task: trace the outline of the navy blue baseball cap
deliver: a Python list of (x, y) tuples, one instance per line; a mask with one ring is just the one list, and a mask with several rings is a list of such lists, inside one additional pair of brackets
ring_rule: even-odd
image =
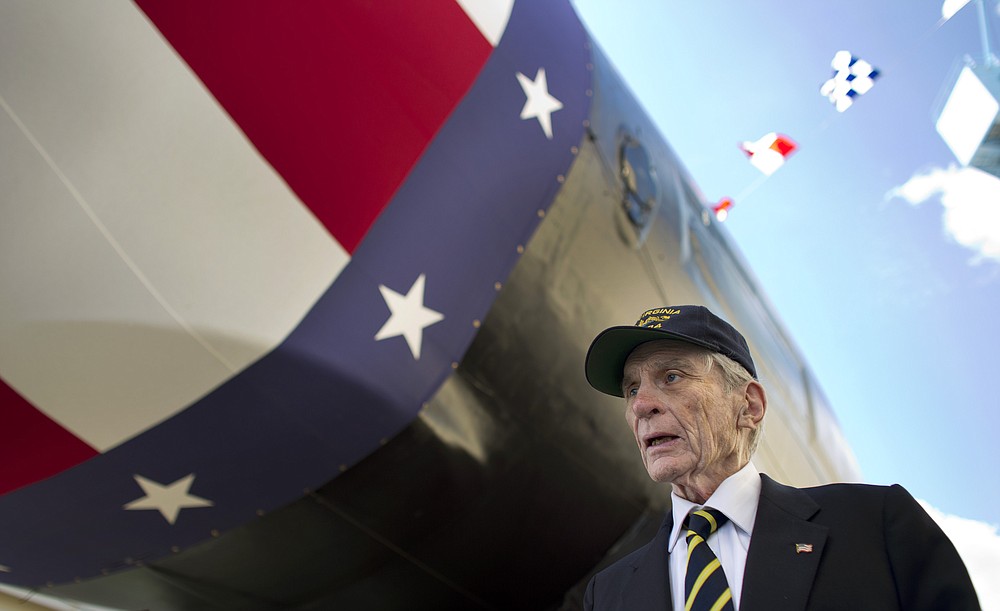
[(627, 357), (638, 345), (651, 341), (664, 339), (679, 340), (700, 346), (728, 357), (741, 365), (756, 379), (756, 370), (747, 344), (744, 338), (735, 328), (703, 306), (691, 305), (659, 307), (644, 312), (634, 326), (615, 326), (602, 331), (593, 341), (588, 352), (585, 365), (586, 377), (591, 386), (602, 393), (623, 398), (622, 388), (623, 370)]

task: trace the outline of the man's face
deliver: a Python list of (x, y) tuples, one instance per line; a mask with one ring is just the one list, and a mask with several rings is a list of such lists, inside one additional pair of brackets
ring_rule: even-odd
[(654, 481), (673, 484), (682, 488), (692, 487), (696, 490), (714, 489), (724, 479), (742, 467), (738, 445), (739, 416), (744, 399), (741, 389), (726, 394), (718, 369), (711, 366), (705, 350), (684, 342), (668, 340), (658, 340), (640, 345), (627, 358), (624, 369), (623, 390), (626, 400), (626, 418), (633, 432), (648, 474)]

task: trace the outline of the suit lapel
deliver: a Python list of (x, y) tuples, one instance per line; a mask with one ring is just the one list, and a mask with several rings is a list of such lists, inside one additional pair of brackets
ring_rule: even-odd
[(634, 565), (635, 570), (630, 579), (625, 585), (622, 597), (622, 608), (631, 611), (672, 611), (667, 550), (670, 533), (673, 527), (672, 512), (668, 510), (657, 534), (648, 546), (645, 554), (639, 557)]
[[(747, 560), (741, 600), (741, 611), (768, 610), (800, 611), (805, 608), (824, 549), (828, 528), (808, 521), (820, 508), (804, 491), (779, 484), (762, 474), (762, 490)], [(811, 545), (811, 548), (797, 548), (797, 544)]]

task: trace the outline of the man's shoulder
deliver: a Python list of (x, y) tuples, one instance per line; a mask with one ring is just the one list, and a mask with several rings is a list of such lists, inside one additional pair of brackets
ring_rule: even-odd
[(584, 598), (584, 608), (589, 611), (595, 609), (618, 609), (622, 603), (622, 597), (628, 584), (653, 544), (653, 540), (644, 545), (622, 557), (596, 573), (589, 581)]
[(787, 485), (779, 482), (762, 473), (762, 491), (773, 491), (777, 489), (794, 490), (800, 491), (815, 497), (868, 496), (882, 496), (894, 492), (908, 494), (903, 487), (898, 484), (886, 485), (849, 482), (840, 482), (800, 487)]
[(859, 483), (833, 483), (804, 487), (792, 487), (775, 481), (762, 473), (762, 498), (788, 498), (801, 495), (808, 498), (819, 506), (827, 508), (841, 506), (856, 511), (875, 511), (887, 503), (904, 507), (919, 506), (906, 489), (898, 484), (886, 485)]
[(909, 496), (908, 492), (899, 484), (884, 485), (878, 484), (839, 482), (808, 487), (798, 488), (815, 498), (836, 498), (849, 497), (853, 499), (862, 498), (882, 498), (888, 495), (898, 496), (902, 495)]
[(640, 563), (642, 558), (648, 553), (650, 547), (653, 543), (652, 540), (615, 561), (595, 574), (595, 579), (607, 582), (617, 581), (628, 577), (632, 575)]

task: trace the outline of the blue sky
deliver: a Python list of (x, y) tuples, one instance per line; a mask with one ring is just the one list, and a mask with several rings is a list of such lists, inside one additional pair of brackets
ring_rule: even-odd
[[(942, 24), (940, 0), (845, 0), (836, 2), (647, 0), (573, 0), (582, 19), (674, 148), (709, 202), (728, 195), (737, 201), (725, 225), (820, 380), (869, 482), (900, 483), (941, 511), (994, 524), (1000, 523), (1000, 479), (997, 475), (1000, 397), (996, 389), (996, 355), (1000, 349), (1000, 260), (996, 249), (1000, 236), (1000, 180), (960, 169), (954, 156), (934, 128), (936, 117), (967, 56), (982, 61), (977, 9), (973, 3)], [(818, 91), (832, 73), (831, 59), (842, 48), (870, 62), (882, 72), (874, 87), (841, 114)], [(768, 179), (750, 165), (736, 144), (773, 131), (789, 135), (801, 148)], [(1000, 36), (1000, 17), (994, 0), (986, 0), (991, 37)]]

